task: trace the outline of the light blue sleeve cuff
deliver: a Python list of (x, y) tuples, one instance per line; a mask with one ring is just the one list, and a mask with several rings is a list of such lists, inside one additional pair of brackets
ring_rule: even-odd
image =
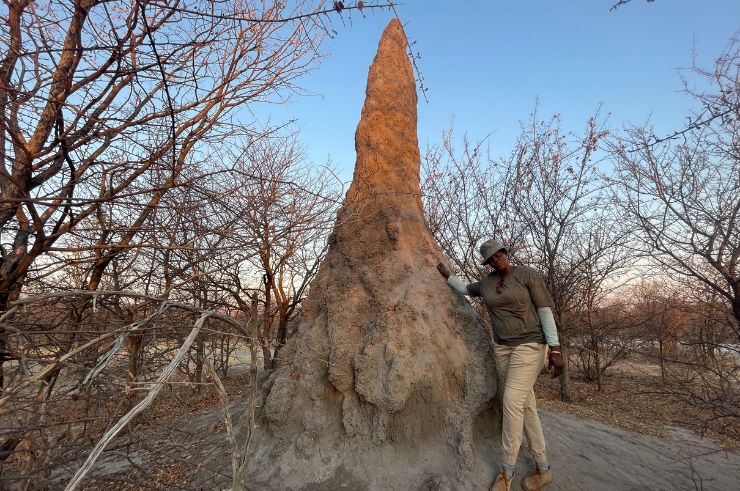
[(467, 285), (463, 281), (456, 277), (452, 275), (450, 275), (447, 280), (447, 283), (456, 291), (464, 295), (468, 295)]
[(556, 325), (552, 311), (550, 307), (542, 307), (537, 309), (538, 316), (545, 336), (546, 343), (551, 346), (555, 346), (559, 345), (559, 340)]

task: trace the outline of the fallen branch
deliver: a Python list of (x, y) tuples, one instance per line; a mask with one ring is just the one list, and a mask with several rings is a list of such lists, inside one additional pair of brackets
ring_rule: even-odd
[(93, 449), (84, 464), (75, 474), (66, 487), (64, 491), (73, 491), (77, 489), (82, 480), (87, 474), (105, 448), (120, 431), (129, 424), (131, 420), (144, 410), (152, 403), (174, 371), (180, 364), (198, 335), (201, 328), (207, 319), (216, 316), (215, 312), (209, 311), (203, 313), (196, 322), (190, 333), (171, 362), (162, 373), (145, 398), (134, 407), (106, 432)]
[(204, 363), (208, 375), (212, 380), (217, 390), (218, 395), (221, 402), (224, 415), (224, 422), (227, 434), (227, 438), (230, 447), (232, 459), (232, 477), (235, 482), (238, 469), (238, 446), (230, 413), (228, 407), (229, 402), (226, 390), (211, 363), (206, 357)]

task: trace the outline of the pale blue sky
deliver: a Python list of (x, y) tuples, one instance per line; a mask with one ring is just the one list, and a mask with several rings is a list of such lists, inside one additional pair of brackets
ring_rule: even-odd
[[(707, 67), (740, 28), (740, 0), (635, 0), (611, 13), (609, 8), (615, 0), (499, 0), (483, 1), (407, 0), (396, 8), (409, 38), (416, 41), (413, 50), (422, 54), (419, 63), (427, 88), (428, 104), (420, 96), (418, 129), (422, 154), (427, 142), (437, 141), (454, 116), (456, 130), (476, 139), (493, 132), (490, 141), (494, 154), (507, 154), (518, 132), (518, 121), (527, 119), (538, 97), (541, 117), (560, 113), (565, 127), (579, 130), (600, 103), (604, 114), (610, 113), (611, 126), (643, 122), (651, 115), (658, 134), (669, 133), (683, 125), (692, 101), (680, 92), (682, 87), (677, 68), (690, 66), (694, 47), (699, 61)], [(314, 96), (295, 97), (287, 106), (268, 106), (274, 122), (296, 117), (308, 157), (319, 165), (331, 158), (345, 180), (350, 179), (354, 161), (354, 133), (363, 103), (367, 72), (383, 29), (392, 16), (388, 11), (373, 11), (363, 19), (355, 12), (334, 24), (339, 34), (329, 42), (330, 54), (318, 68), (299, 83)], [(344, 0), (346, 5), (353, 5), (355, 0)]]

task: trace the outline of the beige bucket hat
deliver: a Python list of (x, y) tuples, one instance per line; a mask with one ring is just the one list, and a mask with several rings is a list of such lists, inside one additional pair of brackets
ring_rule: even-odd
[(483, 260), (481, 263), (482, 265), (486, 264), (493, 255), (500, 250), (502, 250), (506, 253), (508, 253), (508, 248), (501, 243), (494, 239), (486, 241), (482, 243), (479, 250)]

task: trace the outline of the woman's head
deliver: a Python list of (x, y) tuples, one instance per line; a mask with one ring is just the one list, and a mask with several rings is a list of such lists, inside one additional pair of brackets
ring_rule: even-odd
[(483, 260), (481, 264), (485, 265), (489, 263), (489, 261), (497, 252), (501, 251), (504, 255), (508, 255), (508, 248), (501, 243), (493, 239), (490, 240), (486, 241), (481, 245), (479, 250)]
[(509, 269), (508, 252), (508, 248), (499, 242), (493, 239), (491, 239), (483, 243), (480, 247), (480, 252), (483, 259), (482, 264), (491, 266), (498, 271), (505, 271)]

